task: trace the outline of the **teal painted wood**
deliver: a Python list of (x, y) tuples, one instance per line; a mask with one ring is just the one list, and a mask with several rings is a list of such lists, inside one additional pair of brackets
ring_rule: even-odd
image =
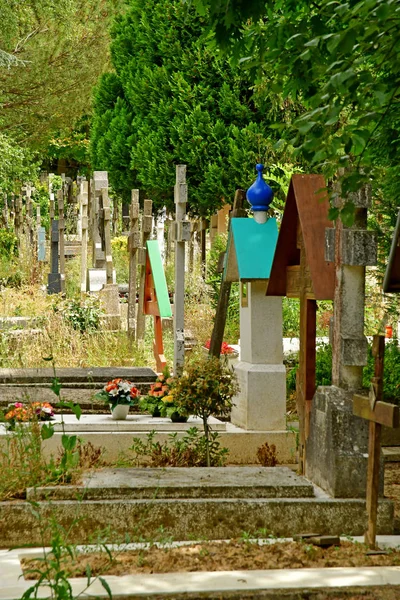
[(269, 279), (276, 246), (278, 237), (278, 230), (275, 218), (269, 218), (266, 223), (260, 224), (253, 219), (249, 218), (233, 218), (231, 222), (232, 241), (234, 246), (233, 250), (236, 256), (239, 280), (247, 281), (252, 280), (260, 280)]
[(147, 249), (155, 288), (160, 315), (162, 317), (172, 317), (172, 312), (164, 270), (159, 247), (157, 240), (149, 240), (147, 243)]

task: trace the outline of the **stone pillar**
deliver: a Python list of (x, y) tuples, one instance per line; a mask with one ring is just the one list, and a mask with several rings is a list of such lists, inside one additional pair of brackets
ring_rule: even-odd
[(100, 205), (100, 200), (101, 190), (104, 188), (108, 188), (108, 175), (106, 171), (94, 171), (94, 193), (92, 196), (92, 208), (91, 212), (92, 224), (92, 240), (93, 262), (93, 267), (97, 269), (102, 269), (106, 268), (106, 264), (105, 253), (103, 249), (100, 233), (99, 217)]
[(58, 224), (59, 238), (58, 242), (59, 246), (59, 254), (60, 260), (59, 265), (59, 269), (61, 285), (61, 292), (64, 293), (65, 291), (65, 231), (64, 208), (64, 196), (63, 189), (57, 191), (57, 198), (59, 215)]
[(354, 225), (346, 227), (339, 221), (334, 229), (327, 229), (325, 255), (327, 262), (335, 262), (336, 272), (332, 342), (333, 351), (332, 386), (319, 387), (313, 399), (310, 424), (310, 433), (306, 447), (306, 476), (334, 497), (365, 497), (366, 489), (368, 446), (368, 422), (353, 415), (353, 394), (362, 387), (362, 376), (363, 366), (367, 364), (367, 343), (364, 333), (365, 276), (365, 266), (377, 264), (376, 238), (374, 233), (366, 230), (369, 201), (368, 190), (364, 189), (348, 198), (355, 204), (356, 209)]
[(88, 182), (83, 180), (80, 184), (80, 192), (79, 196), (80, 200), (81, 226), (81, 234), (82, 238), (81, 243), (81, 293), (85, 294), (87, 290), (87, 273), (88, 229)]
[(60, 274), (58, 270), (59, 258), (59, 251), (58, 247), (59, 237), (58, 221), (53, 219), (52, 224), (52, 229), (50, 235), (50, 241), (51, 245), (50, 249), (51, 267), (51, 271), (48, 276), (48, 294), (61, 293), (61, 279)]
[(185, 282), (185, 241), (190, 240), (190, 222), (186, 220), (187, 185), (186, 182), (186, 165), (176, 165), (176, 182), (174, 191), (175, 207), (176, 212), (175, 217), (175, 283), (174, 306), (174, 356), (173, 371), (175, 376), (179, 376), (183, 373), (185, 350), (184, 327), (184, 304)]
[(281, 298), (265, 296), (267, 281), (260, 280), (241, 284), (247, 287), (247, 293), (241, 292), (240, 325), (240, 332), (241, 352), (240, 361), (235, 367), (235, 371), (238, 377), (240, 392), (234, 399), (234, 405), (232, 409), (231, 418), (232, 423), (245, 429), (250, 430), (277, 431), (286, 429), (286, 371), (283, 361), (282, 328), (282, 302)]
[(145, 334), (145, 323), (144, 304), (146, 265), (146, 252), (147, 254), (146, 244), (150, 237), (152, 229), (152, 201), (149, 199), (144, 199), (144, 205), (142, 223), (142, 235), (140, 252), (138, 261), (140, 265), (139, 301), (138, 304), (137, 318), (136, 337), (137, 340), (144, 340)]
[(137, 284), (137, 258), (138, 248), (140, 247), (139, 226), (139, 190), (136, 189), (131, 192), (130, 220), (128, 241), (129, 263), (129, 281), (128, 304), (128, 317), (127, 321), (128, 331), (128, 337), (131, 342), (135, 341), (136, 337), (136, 306)]

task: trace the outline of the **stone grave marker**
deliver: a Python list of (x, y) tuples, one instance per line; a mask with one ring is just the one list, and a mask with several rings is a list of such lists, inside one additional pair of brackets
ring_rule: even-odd
[(102, 243), (99, 219), (100, 221), (100, 210), (101, 208), (100, 203), (101, 191), (108, 188), (108, 175), (106, 171), (94, 171), (94, 193), (92, 196), (91, 219), (92, 226), (91, 237), (92, 237), (93, 267), (97, 269), (105, 269), (106, 265), (106, 260), (104, 248)]
[(174, 190), (175, 210), (174, 238), (175, 242), (175, 283), (174, 306), (174, 362), (173, 371), (175, 376), (180, 376), (183, 372), (185, 352), (184, 319), (185, 268), (185, 243), (190, 240), (190, 223), (186, 218), (187, 189), (186, 178), (186, 165), (176, 165), (176, 182)]
[(81, 293), (85, 294), (87, 290), (87, 255), (88, 233), (88, 182), (84, 180), (80, 182), (80, 190), (79, 194), (81, 221), (81, 242), (82, 246), (81, 255)]
[[(376, 238), (374, 233), (367, 230), (367, 209), (370, 203), (370, 195), (367, 187), (349, 197), (355, 206), (355, 221), (350, 228), (338, 220), (334, 228), (328, 228), (326, 234), (325, 259), (335, 265), (334, 312), (332, 334), (332, 385), (319, 388), (314, 396), (306, 452), (306, 476), (334, 497), (365, 497), (366, 485), (368, 434), (367, 423), (353, 415), (353, 394), (362, 388), (363, 367), (367, 364), (367, 341), (364, 335), (365, 272), (366, 265), (376, 265)], [(344, 201), (338, 193), (337, 205), (342, 206)], [(379, 484), (383, 489), (383, 478)]]
[(64, 293), (65, 291), (65, 231), (64, 208), (64, 193), (63, 189), (57, 191), (58, 217), (58, 227), (59, 237), (58, 241), (59, 261), (59, 270), (61, 285), (61, 292)]
[(139, 226), (139, 190), (135, 189), (131, 193), (130, 217), (128, 242), (129, 262), (129, 280), (128, 303), (128, 316), (127, 321), (128, 337), (132, 342), (136, 340), (136, 307), (137, 285), (137, 256), (140, 245)]
[(59, 271), (59, 255), (58, 246), (59, 236), (58, 221), (53, 219), (52, 224), (51, 236), (50, 243), (51, 241), (50, 251), (51, 271), (48, 276), (48, 294), (56, 294), (61, 292), (61, 279)]

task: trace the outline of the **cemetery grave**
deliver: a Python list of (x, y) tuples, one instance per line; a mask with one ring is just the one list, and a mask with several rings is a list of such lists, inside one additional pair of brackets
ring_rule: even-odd
[[(174, 374), (181, 377), (189, 357), (185, 355), (185, 266), (192, 229), (185, 213), (187, 190), (184, 165), (177, 166), (175, 193), (176, 221), (171, 227), (175, 248), (175, 292), (172, 311), (159, 242), (152, 239), (151, 201), (146, 199), (141, 221), (138, 190), (133, 190), (126, 257), (129, 275), (126, 331), (121, 328), (120, 294), (113, 265), (107, 173), (95, 172), (93, 181), (79, 181), (80, 242), (76, 260), (65, 249), (63, 208), (68, 185), (57, 191), (59, 219), (52, 219), (48, 293), (65, 295), (68, 283), (68, 261), (79, 260), (79, 294), (97, 296), (104, 311), (99, 322), (105, 336), (124, 336), (128, 349), (143, 344), (154, 347), (150, 365), (121, 366), (116, 356), (114, 366), (60, 367), (50, 355), (51, 366), (28, 368), (0, 368), (0, 404), (5, 409), (12, 402), (49, 402), (56, 410), (51, 434), (40, 442), (40, 460), (47, 461), (53, 456), (68, 456), (65, 439), (80, 439), (80, 466), (47, 483), (40, 480), (19, 490), (13, 501), (0, 501), (0, 547), (17, 547), (22, 539), (31, 545), (51, 544), (53, 532), (40, 525), (56, 514), (58, 526), (68, 531), (68, 544), (89, 544), (97, 532), (108, 530), (107, 544), (119, 544), (127, 534), (131, 540), (157, 540), (161, 532), (181, 542), (197, 539), (211, 540), (195, 546), (182, 545), (167, 553), (154, 547), (153, 551), (133, 550), (106, 572), (108, 576), (135, 573), (165, 573), (197, 569), (207, 571), (270, 569), (347, 567), (350, 562), (359, 568), (397, 565), (397, 553), (368, 555), (365, 548), (345, 541), (323, 551), (320, 545), (343, 534), (363, 536), (369, 517), (366, 541), (374, 549), (376, 534), (394, 534), (398, 504), (382, 496), (383, 475), (379, 481), (380, 446), (378, 438), (367, 489), (365, 450), (367, 437), (362, 423), (352, 420), (355, 371), (339, 366), (333, 396), (352, 398), (345, 415), (365, 445), (349, 455), (345, 431), (338, 431), (337, 461), (359, 461), (346, 480), (330, 472), (337, 489), (316, 472), (326, 458), (320, 453), (317, 463), (312, 445), (323, 420), (315, 424), (315, 399), (328, 388), (316, 388), (316, 300), (339, 295), (332, 271), (374, 261), (366, 255), (374, 250), (367, 233), (352, 230), (341, 244), (362, 243), (364, 251), (344, 249), (344, 259), (332, 258), (332, 233), (327, 233), (327, 264), (322, 258), (326, 221), (326, 201), (314, 211), (315, 193), (322, 188), (322, 177), (302, 175), (293, 177), (279, 234), (276, 219), (267, 216), (268, 205), (253, 201), (254, 218), (245, 218), (243, 193), (238, 191), (228, 227), (228, 241), (215, 324), (209, 354), (218, 354), (224, 334), (230, 285), (238, 280), (240, 287), (240, 355), (234, 368), (240, 383), (229, 420), (210, 417), (209, 423), (221, 446), (228, 450), (228, 466), (170, 467), (167, 458), (163, 468), (152, 466), (152, 460), (170, 445), (178, 447), (196, 426), (201, 435), (203, 424), (200, 417), (191, 416), (186, 423), (172, 423), (169, 418), (141, 414), (136, 406), (123, 421), (113, 421), (106, 405), (94, 396), (107, 382), (118, 378), (132, 382), (145, 395), (167, 363), (173, 364)], [(300, 361), (297, 398), (300, 427), (300, 449), (297, 455), (295, 431), (286, 428), (286, 399), (281, 298), (283, 294), (300, 298)], [(358, 346), (359, 326), (338, 338), (342, 345), (334, 342), (334, 361), (348, 363), (347, 345)], [(243, 541), (246, 532), (260, 532), (283, 540), (265, 547)], [(173, 353), (165, 354), (163, 342), (169, 338), (161, 320), (173, 316)], [(267, 456), (276, 456), (279, 466), (255, 466), (258, 451), (264, 444)], [(46, 329), (45, 318), (33, 316), (14, 321), (29, 327), (38, 320), (40, 336)], [(12, 432), (0, 424), (0, 446), (4, 454)], [(347, 305), (335, 303), (336, 323), (346, 318)], [(154, 343), (146, 332), (146, 314), (153, 317)], [(94, 578), (103, 558), (95, 556), (91, 568)], [(314, 531), (311, 541), (289, 541)], [(37, 503), (41, 521), (31, 512), (31, 502)], [(398, 416), (391, 419), (377, 420), (385, 425), (397, 424)], [(13, 320), (4, 316), (3, 327), (13, 326)], [(83, 577), (82, 569), (70, 572), (73, 577)], [(295, 472), (297, 460), (306, 477)], [(375, 405), (381, 407), (379, 384)], [(347, 374), (350, 390), (342, 391)], [(356, 415), (366, 416), (365, 410), (354, 409)], [(144, 447), (154, 455), (139, 454)], [(321, 247), (321, 254), (313, 253), (314, 246)], [(337, 440), (327, 438), (326, 447)], [(357, 349), (356, 362), (363, 360)]]

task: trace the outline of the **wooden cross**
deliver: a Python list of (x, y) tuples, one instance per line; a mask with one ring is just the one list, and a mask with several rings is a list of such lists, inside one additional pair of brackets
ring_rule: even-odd
[(300, 298), (300, 339), (299, 366), (296, 376), (296, 400), (299, 419), (299, 454), (300, 470), (304, 473), (305, 451), (306, 440), (309, 434), (309, 425), (311, 410), (311, 404), (316, 388), (316, 326), (317, 304), (314, 293), (309, 267), (308, 266), (300, 222), (298, 218), (297, 227), (297, 247), (300, 253), (300, 264), (286, 267), (287, 285), (287, 298)]
[(375, 335), (373, 339), (373, 347), (372, 351), (375, 361), (374, 377), (372, 381), (369, 398), (357, 394), (353, 396), (353, 414), (370, 421), (369, 430), (368, 466), (367, 483), (367, 503), (368, 527), (365, 536), (365, 543), (372, 549), (376, 549), (376, 531), (379, 488), (379, 481), (381, 446), (381, 429), (382, 425), (392, 428), (399, 428), (399, 406), (382, 401), (383, 395), (383, 380), (385, 341), (384, 336)]

